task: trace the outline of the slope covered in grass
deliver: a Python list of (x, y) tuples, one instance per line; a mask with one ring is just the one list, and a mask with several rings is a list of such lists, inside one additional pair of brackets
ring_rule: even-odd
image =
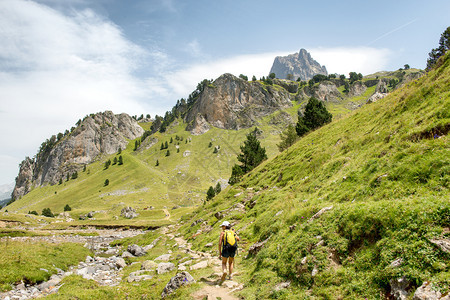
[[(433, 288), (444, 293), (449, 291), (450, 279), (449, 263), (450, 255), (434, 244), (435, 240), (449, 240), (450, 228), (450, 156), (448, 134), (450, 126), (450, 56), (447, 55), (442, 65), (437, 69), (397, 90), (384, 99), (366, 106), (343, 118), (307, 135), (290, 148), (252, 171), (240, 183), (225, 190), (212, 201), (184, 219), (183, 234), (193, 242), (195, 247), (202, 249), (207, 242), (217, 242), (220, 221), (214, 215), (220, 211), (233, 224), (243, 240), (241, 255), (245, 256), (250, 246), (256, 242), (267, 241), (259, 253), (248, 256), (238, 268), (246, 275), (246, 288), (239, 293), (247, 299), (307, 297), (321, 299), (376, 299), (391, 292), (391, 281), (404, 276), (410, 283), (410, 292), (427, 280), (432, 282)], [(290, 288), (275, 292), (274, 287), (282, 281), (291, 281)], [(191, 226), (193, 222), (200, 219), (205, 220), (212, 230), (201, 223)]]

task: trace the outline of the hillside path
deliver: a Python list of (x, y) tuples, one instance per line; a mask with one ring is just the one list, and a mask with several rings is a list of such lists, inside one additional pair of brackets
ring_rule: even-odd
[(169, 210), (165, 209), (163, 209), (164, 213), (165, 213), (165, 217), (164, 220), (169, 220), (171, 215), (170, 214)]
[[(227, 278), (223, 283), (220, 282), (220, 278), (222, 274), (221, 261), (218, 257), (206, 252), (191, 250), (192, 245), (185, 240), (181, 236), (175, 237), (170, 233), (166, 235), (176, 241), (178, 245), (183, 245), (186, 247), (186, 251), (203, 258), (202, 259), (208, 262), (208, 268), (212, 268), (212, 272), (210, 276), (199, 278), (201, 279), (196, 278), (197, 281), (202, 283), (202, 288), (191, 295), (194, 300), (214, 300), (218, 299), (227, 300), (236, 300), (240, 299), (232, 295), (232, 293), (242, 289), (243, 285), (235, 281), (235, 276), (232, 281)], [(235, 271), (233, 275), (237, 275), (240, 273)]]

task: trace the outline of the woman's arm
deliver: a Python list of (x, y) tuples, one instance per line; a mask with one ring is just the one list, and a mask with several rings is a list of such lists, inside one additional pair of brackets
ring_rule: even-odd
[(223, 236), (223, 232), (221, 232), (219, 239), (219, 247), (218, 245), (219, 251), (219, 258), (221, 258), (222, 254), (222, 244)]

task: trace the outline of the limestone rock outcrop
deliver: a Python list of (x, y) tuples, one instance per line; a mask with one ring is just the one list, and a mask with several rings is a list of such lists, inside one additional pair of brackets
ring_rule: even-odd
[(58, 183), (60, 179), (64, 179), (80, 169), (85, 165), (95, 161), (102, 154), (112, 154), (118, 151), (119, 148), (125, 149), (128, 143), (127, 139), (134, 139), (142, 135), (144, 131), (133, 118), (126, 114), (115, 115), (110, 111), (91, 115), (84, 118), (73, 131), (59, 138), (58, 140), (54, 137), (43, 144), (39, 152), (34, 159), (27, 158), (21, 163), (18, 177), (16, 179), (16, 184), (12, 196), (13, 199), (17, 199), (28, 193), (33, 186), (42, 186), (48, 184), (54, 184)]
[(277, 56), (274, 61), (270, 73), (275, 73), (276, 78), (284, 79), (288, 79), (288, 73), (293, 76), (289, 79), (296, 80), (299, 78), (302, 80), (307, 80), (311, 79), (314, 75), (319, 74), (328, 75), (326, 67), (321, 65), (311, 57), (310, 53), (305, 50), (306, 49), (302, 49), (297, 53), (291, 54), (287, 56)]
[(305, 100), (313, 97), (321, 101), (330, 102), (340, 102), (343, 98), (342, 94), (339, 91), (334, 83), (330, 81), (324, 81), (312, 87), (306, 87), (300, 91), (299, 95), (300, 99)]
[(205, 132), (212, 126), (223, 129), (232, 129), (236, 130), (253, 126), (261, 117), (268, 115), (278, 110), (292, 106), (293, 97), (284, 89), (279, 88), (259, 82), (250, 82), (236, 77), (231, 74), (224, 74), (215, 80), (211, 85), (207, 86), (186, 114), (184, 118), (188, 124), (187, 129), (193, 134), (200, 134)]

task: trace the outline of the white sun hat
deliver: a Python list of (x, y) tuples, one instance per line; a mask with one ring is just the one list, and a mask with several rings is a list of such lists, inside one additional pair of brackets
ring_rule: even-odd
[(220, 227), (225, 226), (230, 226), (230, 223), (228, 221), (224, 221), (220, 226)]

